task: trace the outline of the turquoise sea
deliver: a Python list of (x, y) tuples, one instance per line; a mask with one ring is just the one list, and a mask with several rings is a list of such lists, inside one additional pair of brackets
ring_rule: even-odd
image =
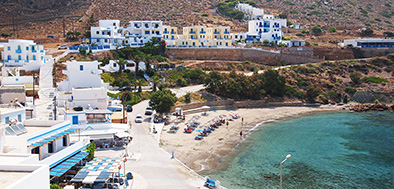
[[(205, 174), (215, 180), (219, 180), (224, 187), (237, 189), (256, 188), (279, 188), (280, 163), (289, 153), (293, 156), (283, 164), (283, 188), (394, 188), (394, 112), (379, 112), (353, 113), (345, 112), (333, 112), (319, 113), (280, 121), (263, 125), (227, 156), (222, 158), (219, 167)], [(265, 178), (264, 175), (270, 175), (272, 178)]]

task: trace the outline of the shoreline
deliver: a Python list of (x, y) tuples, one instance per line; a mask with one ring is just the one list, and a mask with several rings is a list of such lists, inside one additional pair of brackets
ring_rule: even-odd
[[(161, 134), (161, 139), (160, 143), (161, 148), (170, 153), (174, 151), (178, 160), (201, 176), (202, 175), (209, 171), (217, 168), (221, 159), (222, 158), (230, 154), (234, 149), (236, 147), (243, 143), (250, 135), (262, 126), (266, 124), (286, 119), (290, 119), (295, 117), (307, 115), (320, 112), (337, 111), (343, 110), (343, 106), (322, 106), (318, 107), (279, 107), (257, 108), (245, 108), (234, 110), (225, 110), (209, 111), (210, 116), (203, 116), (197, 121), (201, 122), (200, 126), (212, 119), (220, 115), (227, 115), (226, 118), (229, 118), (228, 114), (234, 112), (238, 113), (240, 117), (245, 119), (244, 124), (241, 123), (241, 118), (230, 121), (227, 130), (225, 125), (221, 126), (201, 141), (194, 140), (194, 137), (198, 134), (195, 130), (192, 134), (187, 134), (183, 133), (183, 129), (188, 121), (191, 117), (202, 114), (198, 113), (190, 114), (186, 116), (186, 122), (182, 122), (176, 125), (180, 127), (178, 132), (174, 134), (165, 132), (174, 124), (170, 124), (166, 126)], [(243, 135), (241, 140), (239, 133), (242, 129)]]

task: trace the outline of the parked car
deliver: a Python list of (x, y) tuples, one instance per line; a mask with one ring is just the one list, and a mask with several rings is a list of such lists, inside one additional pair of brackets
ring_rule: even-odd
[(58, 46), (58, 50), (63, 49), (67, 49), (69, 47), (65, 44)]
[(137, 114), (135, 120), (136, 123), (142, 123), (143, 121), (142, 115), (141, 114)]
[(128, 112), (132, 112), (133, 110), (132, 105), (127, 105), (126, 108), (127, 113)]
[(153, 111), (152, 107), (150, 106), (149, 106), (146, 108), (145, 115), (152, 115)]

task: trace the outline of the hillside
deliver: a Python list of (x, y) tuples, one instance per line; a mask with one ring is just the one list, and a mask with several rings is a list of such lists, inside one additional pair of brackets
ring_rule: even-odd
[[(120, 19), (121, 21), (138, 20), (162, 20), (164, 24), (178, 27), (180, 29), (185, 26), (194, 25), (230, 25), (233, 32), (242, 31), (246, 31), (247, 23), (231, 19), (218, 14), (216, 10), (217, 3), (224, 0), (135, 0), (131, 1), (127, 0), (117, 0), (113, 1), (101, 0), (66, 0), (62, 1), (50, 0), (2, 0), (2, 5), (0, 8), (0, 33), (14, 33), (13, 22), (17, 24), (18, 32), (21, 37), (36, 38), (46, 37), (51, 34), (59, 38), (63, 33), (63, 16), (64, 18), (66, 31), (83, 31), (82, 27), (86, 25), (86, 18), (92, 15), (97, 19)], [(386, 30), (393, 29), (394, 3), (389, 1), (381, 0), (339, 0), (333, 1), (317, 0), (313, 1), (307, 0), (293, 0), (289, 1), (279, 0), (255, 0), (257, 3), (257, 7), (264, 8), (266, 13), (281, 14), (287, 14), (290, 22), (307, 26), (322, 25), (323, 29), (334, 26), (340, 29), (371, 27), (378, 29)]]

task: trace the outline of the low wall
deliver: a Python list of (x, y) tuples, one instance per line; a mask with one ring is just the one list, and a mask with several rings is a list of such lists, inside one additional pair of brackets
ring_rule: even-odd
[(274, 65), (293, 64), (305, 63), (310, 62), (319, 62), (323, 59), (317, 59), (305, 56), (299, 56), (291, 54), (284, 54), (261, 50), (256, 49), (240, 48), (167, 48), (166, 52), (166, 56), (173, 60), (179, 59), (184, 60), (214, 60), (237, 61), (245, 61), (247, 60), (252, 62), (259, 63)]
[[(205, 111), (206, 109), (200, 108), (204, 106), (209, 106), (211, 110), (214, 109), (216, 110), (221, 109), (225, 109), (230, 107), (241, 108), (252, 108), (273, 107), (295, 106), (308, 106), (317, 107), (321, 105), (319, 104), (309, 104), (301, 102), (267, 102), (264, 100), (255, 100), (241, 101), (228, 100), (224, 100), (220, 101), (213, 101), (205, 102), (193, 103), (181, 105), (176, 106), (172, 108), (171, 112), (175, 112), (175, 108), (181, 108), (186, 112), (190, 114), (192, 113)], [(187, 111), (187, 110), (191, 110), (192, 111)]]
[(353, 53), (355, 58), (367, 58), (379, 56), (385, 56), (391, 53), (394, 53), (394, 48), (352, 48)]

